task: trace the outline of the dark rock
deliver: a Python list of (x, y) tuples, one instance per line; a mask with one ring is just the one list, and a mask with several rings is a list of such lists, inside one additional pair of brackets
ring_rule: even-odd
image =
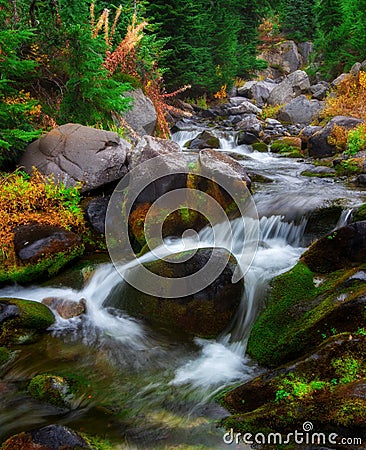
[[(235, 258), (224, 249), (216, 248), (205, 248), (192, 252), (184, 252), (171, 256), (169, 261), (160, 260), (142, 264), (151, 272), (164, 278), (159, 286), (162, 295), (156, 297), (139, 291), (127, 283), (123, 283), (111, 292), (104, 303), (104, 307), (113, 307), (127, 311), (132, 315), (145, 319), (151, 323), (172, 330), (180, 330), (187, 334), (209, 338), (214, 337), (224, 331), (232, 319), (240, 302), (243, 290), (243, 279), (233, 284), (232, 277), (237, 265)], [(195, 274), (205, 266), (210, 258), (218, 263), (229, 258), (227, 265), (221, 273), (209, 286), (194, 294), (179, 298), (167, 298), (164, 293), (171, 294), (174, 290), (174, 279), (185, 277)], [(136, 267), (132, 275), (136, 281), (141, 277), (139, 273), (140, 269)]]
[(313, 99), (322, 100), (324, 100), (330, 88), (329, 84), (325, 82), (320, 82), (316, 84), (311, 86), (310, 89), (312, 96)]
[(309, 125), (304, 128), (301, 131), (299, 135), (299, 136), (304, 144), (307, 145), (308, 142), (311, 136), (312, 136), (317, 132), (323, 129), (322, 128), (321, 126), (313, 126)]
[(356, 284), (356, 285), (360, 282), (365, 283), (366, 281), (366, 274), (365, 270), (362, 270), (358, 271), (347, 279), (344, 283), (344, 286), (348, 287), (352, 286)]
[(352, 265), (352, 263), (363, 261), (366, 259), (366, 221), (361, 221), (350, 224), (334, 231), (313, 243), (307, 251), (302, 255), (301, 259), (312, 271), (320, 273), (329, 273)]
[(28, 342), (32, 339), (39, 333), (43, 332), (54, 323), (55, 319), (53, 313), (44, 305), (37, 302), (19, 299), (5, 298), (0, 298), (0, 310), (5, 312), (6, 316), (0, 325), (0, 345), (14, 344), (19, 344)]
[(105, 222), (107, 209), (110, 198), (110, 194), (106, 196), (102, 196), (91, 199), (87, 204), (85, 208), (85, 213), (87, 218), (94, 230), (99, 231), (97, 232), (105, 234)]
[(3, 450), (12, 450), (16, 449), (31, 450), (57, 450), (92, 449), (81, 436), (69, 428), (64, 426), (52, 424), (42, 428), (27, 432), (18, 434), (11, 437), (3, 443)]
[(146, 96), (140, 88), (124, 93), (124, 97), (129, 97), (133, 99), (132, 107), (133, 108), (121, 115), (137, 134), (141, 136), (146, 135), (153, 135), (156, 127), (157, 117), (155, 108), (150, 98)]
[(321, 158), (334, 155), (336, 152), (336, 146), (329, 143), (328, 140), (334, 126), (340, 126), (348, 130), (353, 128), (363, 122), (363, 120), (351, 117), (343, 116), (337, 116), (332, 118), (326, 126), (311, 136), (308, 141), (309, 155), (316, 158)]
[(359, 185), (364, 186), (366, 185), (366, 174), (362, 174), (358, 175), (356, 179), (356, 183)]
[(302, 172), (302, 175), (309, 176), (317, 176), (322, 177), (320, 176), (328, 177), (331, 175), (335, 175), (336, 173), (335, 169), (325, 166), (314, 166)]
[(243, 131), (238, 133), (237, 144), (240, 145), (244, 145), (242, 144), (249, 145), (250, 145), (256, 142), (258, 142), (258, 136), (252, 133)]
[(73, 301), (57, 297), (47, 297), (42, 300), (42, 304), (43, 304), (56, 311), (62, 318), (67, 319), (85, 314), (86, 310), (86, 301), (83, 297), (80, 301)]
[(35, 262), (45, 256), (53, 255), (57, 253), (71, 250), (81, 244), (81, 238), (74, 233), (61, 228), (48, 225), (31, 224), (29, 225), (23, 225), (14, 229), (14, 245), (16, 254), (21, 260), (29, 262)]
[(204, 131), (201, 133), (189, 143), (188, 148), (191, 149), (195, 149), (216, 148), (220, 148), (220, 142), (218, 138), (211, 133), (207, 131)]
[(117, 133), (91, 128), (77, 124), (66, 124), (52, 130), (47, 134), (29, 145), (19, 163), (30, 174), (35, 166), (42, 174), (55, 176), (56, 180), (62, 180), (67, 187), (82, 183), (82, 192), (90, 191), (122, 178), (128, 170), (125, 165), (126, 155), (132, 145), (121, 138)]
[(6, 320), (10, 318), (12, 318), (19, 317), (19, 310), (17, 306), (16, 305), (8, 304), (2, 304), (0, 299), (0, 324)]

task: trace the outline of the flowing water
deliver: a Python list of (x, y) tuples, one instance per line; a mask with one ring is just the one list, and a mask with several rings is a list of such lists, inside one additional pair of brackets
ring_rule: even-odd
[[(2, 396), (0, 400), (0, 437), (51, 423), (60, 423), (91, 434), (97, 433), (108, 438), (116, 449), (227, 448), (222, 439), (224, 431), (216, 426), (216, 421), (227, 414), (213, 399), (225, 388), (245, 382), (260, 373), (261, 369), (245, 354), (247, 338), (253, 321), (262, 307), (269, 280), (292, 267), (305, 249), (308, 214), (320, 206), (336, 200), (345, 206), (336, 226), (343, 226), (350, 218), (350, 208), (364, 202), (365, 193), (334, 180), (301, 177), (300, 173), (307, 167), (305, 163), (254, 151), (248, 146), (237, 146), (234, 134), (224, 131), (218, 131), (222, 150), (236, 156), (249, 171), (269, 177), (273, 183), (256, 183), (254, 197), (259, 216), (259, 242), (257, 252), (249, 269), (245, 275), (245, 291), (235, 319), (226, 333), (214, 340), (190, 339), (161, 330), (155, 330), (123, 313), (103, 308), (103, 302), (110, 292), (122, 279), (112, 264), (101, 264), (81, 292), (66, 288), (12, 286), (0, 290), (0, 297), (15, 297), (39, 301), (46, 297), (60, 297), (77, 301), (84, 297), (88, 303), (86, 316), (66, 320), (59, 317), (50, 334), (34, 345), (19, 347), (17, 358), (7, 368), (3, 376)], [(74, 377), (83, 385), (82, 394), (75, 396), (69, 409), (62, 410), (37, 402), (26, 394), (26, 384), (37, 373), (54, 373)], [(203, 229), (196, 239), (167, 239), (165, 245), (171, 253), (184, 249), (217, 245), (226, 247), (240, 260), (241, 245), (243, 234), (242, 222), (238, 219), (232, 223), (232, 238), (228, 239), (227, 230), (217, 224), (214, 243), (212, 229)], [(182, 145), (202, 131), (194, 128), (177, 133), (172, 138)], [(144, 260), (155, 259), (153, 254), (145, 254)]]

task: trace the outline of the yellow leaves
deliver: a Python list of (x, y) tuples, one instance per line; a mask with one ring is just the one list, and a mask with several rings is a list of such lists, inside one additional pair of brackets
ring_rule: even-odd
[(362, 71), (360, 71), (359, 76), (359, 82), (360, 86), (364, 89), (366, 89), (366, 72)]
[(221, 100), (226, 98), (227, 96), (227, 91), (226, 93), (227, 85), (225, 84), (223, 85), (222, 85), (219, 91), (214, 94), (214, 97), (217, 99)]

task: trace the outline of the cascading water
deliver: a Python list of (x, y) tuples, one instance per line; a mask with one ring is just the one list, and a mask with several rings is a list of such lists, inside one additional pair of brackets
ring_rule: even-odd
[[(245, 354), (246, 344), (251, 326), (262, 306), (269, 280), (292, 267), (304, 250), (301, 244), (307, 221), (300, 216), (308, 206), (311, 196), (314, 203), (328, 194), (328, 185), (318, 180), (310, 181), (298, 177), (302, 164), (252, 151), (246, 146), (235, 147), (234, 137), (227, 139), (224, 134), (220, 139), (222, 150), (232, 150), (247, 155), (244, 166), (260, 171), (273, 179), (274, 183), (259, 185), (254, 197), (260, 215), (258, 248), (249, 270), (245, 273), (245, 291), (235, 319), (228, 330), (216, 340), (197, 339), (193, 342), (184, 338), (174, 340), (171, 335), (159, 333), (124, 313), (104, 308), (103, 303), (110, 292), (122, 279), (112, 264), (102, 264), (81, 291), (64, 288), (40, 287), (8, 287), (0, 290), (0, 297), (15, 297), (39, 301), (46, 297), (60, 297), (76, 301), (85, 298), (87, 303), (87, 315), (67, 320), (58, 317), (53, 329), (53, 337), (45, 337), (43, 357), (39, 358), (39, 348), (33, 352), (27, 348), (21, 350), (21, 356), (8, 369), (4, 379), (19, 383), (39, 372), (71, 370), (72, 365), (97, 385), (99, 393), (94, 394), (109, 410), (121, 410), (121, 418), (117, 426), (97, 409), (93, 399), (81, 398), (70, 413), (51, 411), (40, 407), (27, 397), (17, 400), (5, 396), (0, 414), (0, 432), (2, 436), (57, 420), (64, 424), (79, 425), (108, 435), (117, 448), (158, 449), (171, 448), (175, 445), (194, 445), (205, 444), (214, 449), (227, 448), (222, 439), (223, 432), (214, 428), (212, 420), (222, 417), (225, 412), (210, 402), (215, 394), (228, 385), (246, 381), (261, 371)], [(173, 253), (190, 248), (218, 246), (228, 248), (240, 262), (243, 238), (250, 239), (250, 228), (243, 231), (243, 223), (238, 219), (232, 223), (231, 237), (226, 229), (218, 224), (214, 230), (207, 228), (198, 233), (198, 238), (166, 239), (165, 246), (143, 256), (141, 261), (147, 261), (168, 253)], [(173, 138), (182, 145), (196, 136), (202, 130), (196, 129), (177, 133)], [(342, 184), (332, 186), (332, 197), (341, 196), (347, 191)], [(127, 270), (133, 263), (119, 270)], [(349, 196), (358, 197), (353, 191)], [(294, 221), (288, 219), (292, 213)], [(344, 215), (342, 224), (348, 219)]]

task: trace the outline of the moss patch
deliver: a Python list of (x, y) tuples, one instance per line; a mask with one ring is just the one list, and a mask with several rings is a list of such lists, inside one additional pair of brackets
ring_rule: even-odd
[(266, 143), (262, 142), (255, 142), (257, 143), (253, 143), (252, 146), (253, 150), (255, 150), (259, 152), (268, 152), (268, 145)]
[(5, 347), (0, 347), (0, 367), (7, 363), (10, 360), (11, 356), (11, 351)]
[(310, 349), (321, 343), (322, 340), (334, 333), (346, 331), (352, 332), (365, 325), (365, 308), (366, 304), (365, 285), (357, 281), (351, 287), (344, 283), (357, 269), (339, 271), (328, 275), (325, 282), (316, 287), (314, 283), (314, 275), (303, 262), (299, 262), (292, 270), (275, 278), (272, 282), (267, 308), (256, 321), (249, 338), (248, 347), (248, 353), (260, 363), (267, 366), (274, 367), (297, 358)]
[(54, 323), (55, 319), (53, 313), (44, 305), (38, 302), (18, 299), (1, 298), (0, 303), (5, 304), (14, 305), (18, 307), (18, 317), (11, 318), (5, 321), (1, 325), (0, 340), (0, 344), (5, 345), (9, 343), (18, 344), (28, 342), (34, 338), (38, 333), (43, 332)]
[(30, 395), (36, 399), (53, 405), (54, 406), (63, 408), (68, 406), (71, 396), (70, 387), (67, 382), (64, 378), (56, 375), (36, 375), (30, 382), (28, 388)]

